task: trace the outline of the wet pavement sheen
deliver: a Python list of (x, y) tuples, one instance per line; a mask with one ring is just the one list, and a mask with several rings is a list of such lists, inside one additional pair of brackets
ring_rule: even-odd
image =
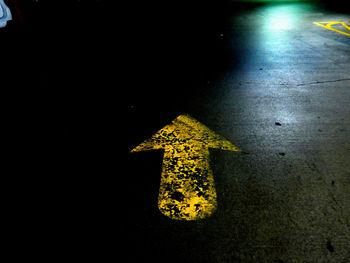
[[(127, 95), (128, 136), (125, 145), (129, 178), (127, 190), (130, 197), (128, 209), (129, 230), (128, 234), (130, 247), (139, 252), (129, 256), (131, 260), (157, 259), (167, 262), (350, 262), (350, 37), (316, 25), (312, 22), (333, 21), (349, 22), (349, 13), (330, 10), (314, 3), (293, 2), (255, 5), (241, 5), (236, 9), (225, 10), (225, 16), (208, 35), (185, 38), (191, 32), (185, 32), (183, 42), (178, 32), (171, 45), (172, 37), (155, 39), (168, 44), (159, 50), (154, 47), (139, 65), (146, 67), (153, 55), (155, 65), (138, 71), (144, 86), (140, 87), (141, 81), (134, 82), (138, 87)], [(195, 221), (177, 221), (166, 217), (158, 211), (157, 203), (163, 156), (162, 150), (133, 153), (128, 152), (181, 114), (188, 114), (225, 138), (239, 148), (242, 152), (221, 151), (210, 148), (210, 165), (213, 171), (217, 195), (217, 210), (209, 217)], [(210, 38), (210, 42), (196, 48), (199, 43)], [(168, 63), (157, 51), (167, 57)], [(195, 28), (202, 23), (190, 24)]]

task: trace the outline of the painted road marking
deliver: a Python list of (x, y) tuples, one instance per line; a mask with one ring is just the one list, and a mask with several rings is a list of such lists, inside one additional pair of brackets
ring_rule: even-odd
[[(325, 28), (339, 33), (350, 37), (350, 26), (348, 25), (344, 22), (312, 22), (317, 25)], [(343, 31), (333, 28), (332, 26), (338, 24), (342, 25), (346, 30), (347, 28), (348, 32)]]
[(210, 169), (209, 148), (214, 148), (223, 150), (240, 151), (237, 147), (227, 140), (216, 134), (207, 127), (193, 118), (187, 115), (180, 115), (168, 125), (161, 129), (149, 139), (146, 140), (130, 152), (136, 152), (157, 149), (164, 149), (164, 153), (161, 180), (158, 199), (158, 207), (161, 212), (172, 219), (179, 220), (195, 220), (202, 219), (211, 215), (215, 210), (217, 206), (217, 197), (212, 170)]

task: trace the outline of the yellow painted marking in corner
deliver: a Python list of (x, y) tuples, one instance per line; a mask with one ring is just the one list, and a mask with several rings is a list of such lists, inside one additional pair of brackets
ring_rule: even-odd
[[(350, 30), (350, 26), (348, 25), (344, 22), (312, 22), (317, 25), (325, 28), (336, 32), (350, 37)], [(345, 32), (334, 28), (332, 26), (337, 24), (341, 24), (344, 28), (348, 30), (349, 32)]]
[(164, 153), (161, 180), (158, 199), (158, 207), (161, 212), (172, 219), (179, 220), (195, 220), (202, 219), (211, 215), (215, 210), (217, 206), (217, 198), (212, 170), (210, 169), (209, 148), (215, 148), (223, 150), (240, 151), (237, 147), (227, 140), (216, 134), (207, 127), (188, 115), (180, 115), (168, 125), (163, 128), (151, 137), (132, 150), (131, 152), (136, 152), (157, 149), (164, 149)]

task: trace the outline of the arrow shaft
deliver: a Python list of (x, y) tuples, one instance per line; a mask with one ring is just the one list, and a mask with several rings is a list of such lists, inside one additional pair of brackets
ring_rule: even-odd
[(214, 182), (213, 173), (210, 168), (209, 151), (205, 146), (191, 142), (189, 143), (166, 147), (164, 154), (162, 171), (160, 188), (158, 202), (159, 210), (165, 215), (173, 219), (186, 220), (194, 220), (203, 218), (211, 214), (216, 208), (216, 192)]

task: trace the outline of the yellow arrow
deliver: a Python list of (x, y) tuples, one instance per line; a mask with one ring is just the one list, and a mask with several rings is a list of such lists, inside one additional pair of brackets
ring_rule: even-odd
[(325, 28), (336, 32), (347, 36), (350, 36), (350, 32), (345, 32), (334, 28), (331, 26), (338, 24), (342, 25), (343, 27), (349, 31), (350, 31), (350, 26), (349, 26), (344, 22), (312, 22), (317, 25)]
[(227, 140), (216, 134), (207, 127), (188, 115), (180, 115), (168, 125), (163, 128), (151, 137), (132, 150), (131, 152), (136, 152), (157, 149), (164, 149), (164, 153), (161, 180), (158, 201), (159, 210), (165, 215), (173, 219), (180, 220), (193, 220), (202, 219), (212, 214), (215, 210), (217, 206), (217, 198), (212, 170), (210, 169), (209, 148), (215, 148), (223, 150), (241, 151)]

